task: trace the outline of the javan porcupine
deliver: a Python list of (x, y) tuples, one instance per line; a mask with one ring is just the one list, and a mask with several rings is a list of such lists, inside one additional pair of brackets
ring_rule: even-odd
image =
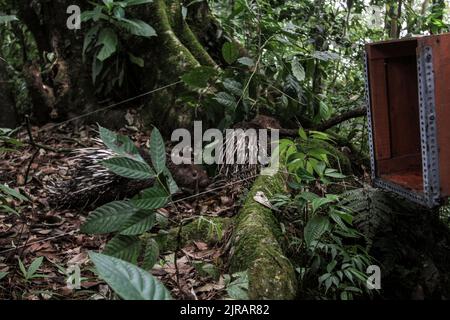
[[(134, 180), (121, 177), (110, 171), (99, 162), (103, 161), (118, 155), (108, 149), (97, 139), (94, 147), (78, 149), (74, 151), (74, 156), (68, 159), (69, 175), (69, 180), (62, 180), (61, 177), (52, 177), (45, 186), (49, 194), (49, 202), (51, 206), (68, 207), (86, 207), (90, 205), (94, 205), (98, 206), (105, 203), (116, 200), (134, 196), (141, 191), (152, 186), (155, 179), (141, 180)], [(178, 186), (181, 188), (194, 190), (204, 188), (209, 185), (210, 180), (206, 172), (201, 166), (195, 165), (175, 165), (170, 159), (168, 154), (167, 166)], [(151, 164), (151, 159), (149, 154), (144, 150), (139, 147), (139, 152), (146, 162)]]

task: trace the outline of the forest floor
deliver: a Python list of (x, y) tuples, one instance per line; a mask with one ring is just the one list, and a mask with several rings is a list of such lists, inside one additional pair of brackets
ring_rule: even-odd
[[(109, 299), (113, 295), (108, 286), (97, 278), (88, 259), (88, 250), (101, 251), (108, 240), (108, 236), (96, 236), (84, 234), (79, 231), (89, 212), (87, 209), (67, 209), (50, 207), (48, 199), (49, 195), (44, 186), (50, 176), (57, 175), (63, 178), (69, 170), (67, 160), (71, 150), (88, 147), (92, 144), (92, 138), (97, 136), (96, 128), (87, 126), (75, 130), (69, 126), (56, 126), (49, 125), (41, 128), (31, 127), (31, 133), (36, 143), (47, 147), (37, 148), (27, 143), (17, 151), (9, 153), (0, 160), (0, 182), (20, 190), (30, 198), (29, 202), (11, 203), (20, 214), (0, 213), (0, 271), (9, 273), (0, 281), (0, 299)], [(172, 292), (173, 296), (178, 299), (219, 299), (227, 296), (223, 276), (226, 272), (226, 266), (219, 270), (220, 275), (213, 279), (196, 268), (200, 262), (204, 264), (217, 262), (221, 257), (226, 257), (227, 251), (223, 245), (210, 245), (201, 241), (195, 241), (176, 251), (165, 253), (152, 271)], [(180, 221), (186, 217), (201, 216), (233, 216), (237, 212), (239, 200), (243, 192), (243, 184), (227, 184), (222, 188), (196, 196), (187, 197), (163, 209), (171, 221)], [(82, 281), (80, 289), (71, 289), (66, 282), (69, 275), (66, 270), (71, 265), (80, 265)], [(43, 263), (33, 277), (27, 279), (20, 267), (19, 259), (27, 269), (36, 258), (43, 257)], [(133, 140), (142, 145), (148, 140), (149, 136), (124, 129), (122, 133), (129, 135)], [(25, 128), (17, 134), (20, 141), (29, 141), (29, 134)]]

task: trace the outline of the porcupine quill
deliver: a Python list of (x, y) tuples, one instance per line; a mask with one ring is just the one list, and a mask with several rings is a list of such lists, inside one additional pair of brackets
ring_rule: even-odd
[[(49, 194), (49, 204), (53, 206), (62, 207), (87, 207), (93, 205), (98, 206), (112, 201), (131, 197), (139, 193), (140, 191), (150, 187), (154, 184), (154, 179), (140, 180), (134, 180), (121, 177), (110, 171), (99, 162), (117, 156), (114, 152), (106, 148), (100, 140), (95, 139), (96, 145), (93, 147), (78, 149), (74, 151), (74, 155), (67, 160), (70, 168), (69, 174), (70, 180), (62, 180), (61, 177), (54, 176), (46, 185), (46, 189)], [(176, 165), (168, 159), (167, 164), (168, 168), (179, 188), (192, 189), (204, 188), (209, 185), (210, 181), (206, 172), (201, 166), (184, 164), (180, 165)], [(141, 155), (147, 163), (151, 163), (150, 155), (144, 149), (138, 149)]]

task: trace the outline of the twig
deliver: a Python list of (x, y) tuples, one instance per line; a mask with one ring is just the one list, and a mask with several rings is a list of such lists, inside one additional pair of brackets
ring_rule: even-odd
[(29, 173), (30, 173), (31, 166), (37, 156), (39, 152), (39, 149), (37, 149), (33, 154), (27, 167), (27, 169), (26, 171), (24, 185), (27, 185)]

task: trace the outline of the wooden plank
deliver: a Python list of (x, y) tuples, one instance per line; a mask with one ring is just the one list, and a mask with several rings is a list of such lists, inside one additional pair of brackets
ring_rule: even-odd
[(413, 154), (409, 154), (395, 157), (390, 159), (380, 160), (378, 163), (378, 168), (380, 175), (384, 174), (388, 174), (402, 171), (406, 171), (410, 170), (411, 171), (422, 170), (421, 153), (417, 153)]
[(415, 38), (405, 40), (392, 42), (375, 43), (367, 46), (369, 55), (369, 60), (383, 59), (390, 58), (402, 57), (406, 56), (415, 55), (416, 50), (417, 46), (417, 39)]
[(384, 159), (389, 159), (391, 156), (389, 117), (386, 80), (385, 64), (383, 60), (375, 60), (369, 61), (370, 77), (371, 105), (375, 155), (376, 161)]
[(387, 59), (387, 72), (388, 94), (390, 123), (391, 155), (393, 157), (417, 153), (421, 153), (421, 147), (419, 117), (419, 107), (417, 71), (417, 61), (414, 47), (413, 56), (394, 58)]

